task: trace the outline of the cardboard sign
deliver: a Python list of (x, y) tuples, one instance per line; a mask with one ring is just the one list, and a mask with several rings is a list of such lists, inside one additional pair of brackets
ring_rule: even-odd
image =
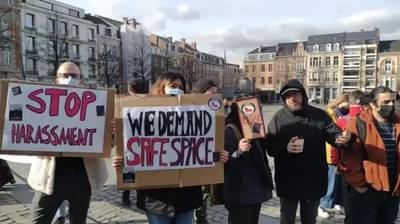
[(34, 155), (65, 156), (98, 157), (109, 157), (111, 146), (111, 132), (108, 128), (114, 113), (114, 90), (101, 89), (91, 89), (58, 85), (52, 85), (40, 83), (31, 83), (11, 81), (1, 81), (0, 85), (1, 101), (2, 108), (0, 112), (1, 120), (0, 126), (2, 131), (0, 139), (1, 146), (0, 153)]
[(250, 97), (237, 100), (236, 103), (238, 105), (240, 122), (242, 131), (244, 138), (251, 139), (265, 138), (266, 133), (265, 128), (263, 117), (260, 104), (258, 97)]
[(220, 153), (223, 149), (224, 123), (224, 117), (221, 96), (217, 95), (197, 95), (163, 96), (133, 95), (131, 96), (121, 96), (117, 98), (116, 117), (117, 134), (116, 138), (117, 144), (117, 155), (121, 155), (124, 159), (123, 167), (117, 174), (117, 185), (119, 189), (136, 189), (193, 186), (223, 182), (223, 165), (220, 161)]

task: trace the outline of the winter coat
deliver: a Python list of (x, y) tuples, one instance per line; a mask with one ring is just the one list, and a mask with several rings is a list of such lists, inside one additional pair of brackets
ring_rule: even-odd
[[(278, 197), (300, 200), (318, 199), (325, 195), (327, 190), (327, 177), (328, 171), (326, 159), (325, 141), (335, 146), (334, 142), (337, 136), (341, 134), (341, 130), (336, 125), (330, 118), (326, 112), (318, 108), (308, 105), (308, 99), (305, 91), (301, 83), (296, 80), (291, 80), (283, 86), (281, 93), (289, 88), (295, 88), (300, 90), (303, 96), (303, 101), (302, 110), (294, 112), (289, 109), (286, 105), (273, 116), (269, 124), (266, 139), (267, 150), (269, 155), (274, 157), (275, 165), (275, 180)], [(291, 138), (297, 136), (304, 139), (303, 152), (297, 154), (287, 152), (287, 146)]]
[[(33, 189), (44, 193), (50, 195), (53, 193), (55, 176), (56, 166), (56, 158), (54, 157), (42, 156), (32, 157), (32, 164), (29, 173), (28, 179), (28, 183)], [(83, 158), (84, 164), (85, 169), (87, 174), (89, 183), (93, 194), (100, 191), (102, 187), (106, 181), (108, 177), (107, 169), (104, 158)]]

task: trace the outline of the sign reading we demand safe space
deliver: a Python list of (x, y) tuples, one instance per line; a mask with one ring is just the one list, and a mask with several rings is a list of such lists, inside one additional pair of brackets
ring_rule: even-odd
[(119, 110), (120, 120), (117, 119), (117, 129), (120, 124), (123, 139), (117, 139), (117, 145), (122, 146), (123, 150), (119, 150), (124, 159), (124, 166), (118, 178), (118, 187), (123, 188), (147, 188), (165, 186), (187, 186), (222, 182), (223, 172), (220, 161), (220, 152), (223, 148), (224, 115), (221, 110), (223, 101), (216, 95), (183, 95), (179, 97), (130, 96), (120, 99), (120, 112)]
[(2, 117), (0, 125), (2, 129), (0, 153), (38, 155), (69, 156), (101, 156), (109, 157), (111, 146), (111, 131), (105, 131), (108, 126), (113, 115), (114, 94), (114, 90), (98, 89), (93, 89), (37, 83), (31, 83), (12, 81), (3, 81), (0, 83), (1, 105), (0, 116)]

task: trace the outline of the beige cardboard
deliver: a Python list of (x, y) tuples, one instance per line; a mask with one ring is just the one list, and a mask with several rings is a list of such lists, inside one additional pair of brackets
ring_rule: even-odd
[(237, 100), (236, 103), (238, 105), (239, 115), (241, 126), (242, 131), (244, 138), (251, 139), (265, 138), (266, 133), (265, 128), (263, 117), (260, 104), (258, 97), (250, 97)]
[[(34, 82), (28, 82), (12, 80), (0, 80), (0, 117), (3, 119), (0, 119), (0, 154), (30, 155), (37, 155), (54, 156), (61, 157), (59, 156), (74, 157), (110, 157), (112, 138), (111, 132), (109, 128), (111, 121), (114, 116), (114, 103), (116, 90), (112, 89), (108, 89), (107, 101), (105, 119), (106, 119), (105, 126), (103, 153), (86, 153), (56, 152), (45, 152), (41, 151), (39, 152), (34, 150), (28, 151), (21, 151), (9, 150), (5, 149), (1, 146), (4, 128), (4, 121), (7, 99), (8, 84), (12, 83), (33, 84), (45, 86), (58, 86), (60, 85), (53, 84)], [(82, 87), (73, 87), (78, 88), (86, 89), (88, 88)]]
[[(154, 188), (177, 187), (192, 186), (219, 183), (223, 183), (223, 165), (221, 162), (217, 162), (215, 167), (207, 168), (198, 168), (174, 170), (154, 171), (139, 171), (135, 172), (135, 183), (123, 183), (122, 166), (117, 172), (117, 185), (118, 189), (149, 189)], [(216, 151), (221, 152), (224, 146), (224, 117), (222, 101), (220, 95), (185, 95), (172, 97), (170, 96), (165, 96), (134, 95), (130, 96), (118, 96), (116, 100), (116, 110), (115, 114), (116, 118), (116, 127), (117, 133), (116, 137), (117, 151), (117, 155), (123, 157), (123, 140), (122, 119), (122, 115), (121, 111), (124, 106), (135, 106), (139, 107), (146, 106), (164, 106), (187, 105), (196, 105), (207, 104), (211, 97), (218, 97), (221, 103), (221, 107), (217, 113), (216, 134)]]

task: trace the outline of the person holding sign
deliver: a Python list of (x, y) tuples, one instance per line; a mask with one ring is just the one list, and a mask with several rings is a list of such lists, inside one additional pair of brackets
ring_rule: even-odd
[[(181, 224), (188, 224), (192, 223), (194, 210), (202, 205), (202, 195), (201, 186), (193, 186), (195, 187), (171, 188), (152, 189), (140, 190), (137, 191), (137, 207), (146, 212), (147, 217), (150, 224), (168, 223)], [(159, 96), (162, 95), (177, 95), (186, 93), (186, 81), (180, 73), (167, 72), (158, 77), (156, 82), (151, 89), (150, 94)], [(123, 157), (114, 157), (113, 164), (114, 168), (117, 169), (123, 164)]]
[[(70, 223), (85, 223), (90, 202), (91, 194), (101, 189), (107, 178), (107, 169), (104, 159), (100, 158), (62, 157), (36, 156), (32, 162), (28, 178), (28, 184), (36, 191), (32, 203), (32, 223), (42, 224), (46, 223), (50, 224), (57, 210), (65, 199), (69, 202), (69, 217)], [(65, 62), (58, 67), (56, 83), (61, 85), (82, 86), (82, 75), (78, 66), (71, 62)]]
[(268, 154), (274, 158), (275, 164), (275, 178), (277, 194), (280, 198), (281, 208), (281, 224), (291, 224), (295, 223), (296, 211), (299, 202), (300, 204), (300, 214), (302, 223), (315, 223), (316, 218), (321, 197), (325, 195), (327, 190), (327, 177), (328, 169), (326, 161), (325, 141), (337, 148), (342, 148), (352, 144), (356, 137), (347, 131), (342, 132), (323, 110), (311, 106), (307, 104), (308, 100), (304, 86), (297, 80), (293, 79), (284, 84), (279, 94), (285, 102), (285, 106), (277, 112), (272, 118), (268, 126), (268, 132), (266, 138), (266, 143)]
[(231, 224), (257, 224), (259, 217), (261, 205), (264, 202), (272, 198), (272, 192), (273, 186), (272, 177), (267, 158), (265, 144), (263, 143), (264, 139), (254, 139), (252, 140), (244, 138), (241, 128), (238, 106), (234, 101), (231, 106), (231, 111), (226, 119), (225, 136), (225, 148), (229, 153), (229, 159), (225, 166), (225, 180), (223, 193), (226, 208), (229, 212), (228, 221)]

